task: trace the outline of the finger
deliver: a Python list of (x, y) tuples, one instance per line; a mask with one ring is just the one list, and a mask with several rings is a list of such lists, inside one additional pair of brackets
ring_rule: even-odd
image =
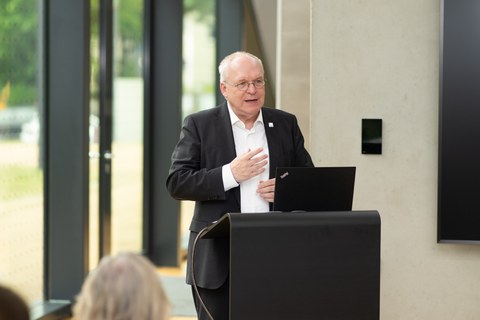
[(274, 198), (274, 192), (270, 192), (268, 193), (261, 193), (259, 194), (260, 196), (261, 197), (268, 202), (273, 202)]
[(250, 148), (249, 151), (248, 151), (244, 154), (245, 158), (250, 159), (251, 159), (262, 152), (263, 152), (263, 148), (260, 147), (252, 150)]
[(274, 191), (275, 187), (275, 179), (270, 179), (268, 180), (261, 180), (258, 185), (257, 189), (259, 190), (263, 190), (266, 192), (270, 192)]
[(249, 179), (250, 178), (251, 178), (260, 174), (264, 172), (265, 171), (265, 167), (263, 165), (262, 167), (258, 167), (252, 170), (251, 170)]
[(263, 155), (256, 156), (250, 159), (250, 161), (255, 161), (257, 162), (262, 161), (268, 158), (268, 154), (261, 154)]
[(261, 160), (263, 161), (256, 162), (252, 164), (253, 169), (254, 168), (258, 168), (263, 167), (266, 165), (267, 165), (268, 161), (266, 160)]
[(257, 190), (258, 193), (260, 194), (264, 194), (273, 193), (275, 189), (274, 186), (268, 186), (266, 187), (259, 187)]
[(275, 185), (275, 178), (267, 180), (262, 180), (259, 182), (259, 186), (257, 187), (262, 188), (271, 186), (274, 187)]

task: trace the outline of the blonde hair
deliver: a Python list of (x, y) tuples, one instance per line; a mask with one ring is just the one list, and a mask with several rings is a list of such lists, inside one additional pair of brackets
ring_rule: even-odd
[(250, 53), (243, 51), (237, 51), (225, 57), (220, 63), (218, 69), (220, 77), (220, 82), (224, 82), (226, 80), (229, 67), (230, 63), (234, 60), (239, 57), (247, 57), (255, 60), (261, 67), (263, 71), (263, 64), (261, 60), (261, 59)]
[(140, 254), (130, 253), (121, 253), (115, 256), (103, 257), (97, 268), (90, 273), (84, 283), (73, 310), (75, 319), (80, 320), (132, 320), (136, 319), (149, 320), (163, 320), (168, 318), (170, 310), (170, 305), (159, 276), (151, 262)]

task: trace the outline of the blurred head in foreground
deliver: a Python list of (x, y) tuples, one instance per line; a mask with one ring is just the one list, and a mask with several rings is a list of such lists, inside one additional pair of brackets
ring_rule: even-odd
[(23, 299), (14, 291), (6, 287), (0, 285), (0, 320), (29, 320), (29, 310), (27, 305)]
[(73, 311), (75, 319), (80, 320), (132, 320), (136, 319), (149, 320), (161, 320), (168, 319), (170, 307), (169, 302), (159, 276), (154, 266), (147, 258), (135, 253), (121, 253), (115, 256), (109, 256), (102, 258), (97, 268), (90, 273), (84, 282)]

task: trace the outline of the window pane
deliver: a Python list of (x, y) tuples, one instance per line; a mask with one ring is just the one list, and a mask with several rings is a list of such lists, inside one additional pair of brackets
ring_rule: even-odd
[(215, 33), (215, 0), (185, 0), (184, 4), (185, 8), (183, 27), (183, 59), (184, 63), (183, 68), (183, 82), (182, 115), (184, 117), (191, 113), (205, 109), (212, 108), (215, 104), (215, 89), (216, 85), (215, 81), (216, 71), (215, 52), (216, 48)]
[(142, 70), (143, 54), (143, 1), (133, 0), (115, 0), (114, 5), (114, 27), (113, 46), (114, 50), (113, 111), (112, 176), (112, 253), (126, 250), (140, 252), (142, 248), (142, 220), (143, 173), (143, 93), (144, 87)]
[[(184, 0), (183, 39), (183, 82), (182, 105), (182, 118), (192, 113), (205, 109), (211, 108), (215, 106), (215, 88), (217, 84), (215, 82), (216, 71), (215, 52), (216, 48), (215, 31), (215, 0)], [(185, 251), (188, 244), (188, 237), (189, 233), (188, 229), (193, 213), (193, 202), (181, 201), (181, 248)]]
[(9, 286), (20, 293), (30, 304), (43, 300), (43, 205), (43, 184), (42, 135), (43, 117), (41, 73), (40, 66), (42, 41), (41, 36), (40, 20), (42, 10), (40, 1), (24, 0), (2, 0), (0, 8), (0, 185), (0, 282)]
[(100, 139), (99, 134), (100, 130), (99, 115), (99, 91), (100, 49), (99, 30), (100, 0), (91, 0), (91, 26), (90, 49), (90, 63), (91, 67), (90, 90), (89, 140), (89, 236), (89, 268), (92, 269), (98, 265), (99, 259), (99, 166), (100, 152), (99, 143)]

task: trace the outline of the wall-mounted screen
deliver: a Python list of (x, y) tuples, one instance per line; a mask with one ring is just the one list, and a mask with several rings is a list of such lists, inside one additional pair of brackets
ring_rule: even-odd
[(480, 61), (480, 0), (443, 0), (441, 59), (441, 67), (439, 133), (439, 176), (438, 199), (438, 242), (480, 242)]

